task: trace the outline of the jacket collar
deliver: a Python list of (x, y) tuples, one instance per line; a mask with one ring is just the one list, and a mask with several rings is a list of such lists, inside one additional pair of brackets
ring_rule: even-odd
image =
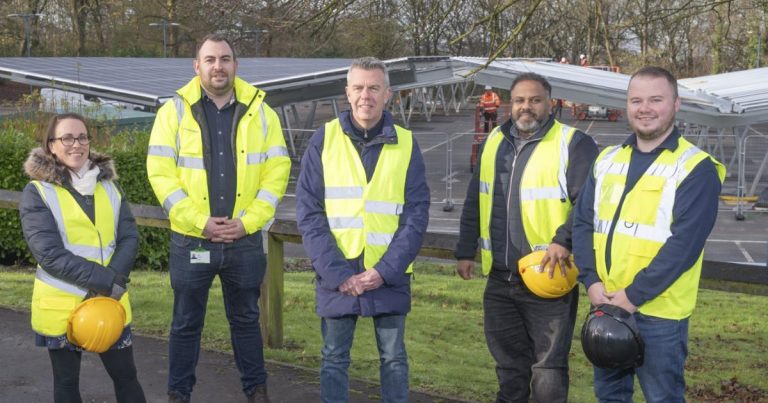
[[(381, 132), (377, 135), (377, 139), (371, 140), (370, 144), (380, 143), (393, 144), (397, 144), (397, 137), (394, 119), (390, 112), (384, 110), (381, 123)], [(354, 140), (357, 136), (354, 134), (356, 129), (352, 123), (351, 111), (345, 111), (339, 114), (339, 122), (345, 134)]]
[[(672, 131), (662, 143), (658, 146), (651, 152), (656, 152), (657, 150), (661, 150), (666, 149), (673, 152), (676, 150), (679, 145), (679, 140), (681, 136), (676, 126), (674, 126)], [(622, 145), (622, 147), (630, 146), (636, 149), (637, 141), (636, 133), (635, 135), (634, 133), (626, 139)]]
[[(71, 183), (70, 175), (66, 166), (62, 164), (52, 155), (46, 154), (41, 147), (37, 147), (32, 150), (24, 164), (25, 173), (33, 180), (37, 180), (52, 183), (61, 186), (67, 185)], [(113, 161), (109, 156), (91, 151), (89, 157), (89, 162), (99, 167), (101, 172), (96, 180), (116, 180), (118, 178)]]
[[(527, 140), (529, 141), (534, 140), (539, 140), (545, 136), (550, 130), (554, 124), (555, 120), (555, 116), (552, 112), (548, 117), (543, 123), (537, 132)], [(501, 130), (502, 132), (509, 140), (518, 139), (520, 138), (518, 130), (512, 118), (511, 117), (502, 125)]]
[[(253, 103), (260, 104), (263, 100), (266, 94), (265, 92), (259, 89), (243, 80), (237, 75), (234, 81), (234, 91), (237, 102), (249, 106)], [(202, 99), (202, 88), (199, 76), (195, 76), (185, 85), (177, 91), (177, 94), (185, 100), (188, 104), (193, 105)]]

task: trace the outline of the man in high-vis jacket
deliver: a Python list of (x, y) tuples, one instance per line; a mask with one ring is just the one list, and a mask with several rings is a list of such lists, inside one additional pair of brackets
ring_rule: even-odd
[(674, 125), (676, 112), (680, 109), (676, 78), (669, 72), (659, 67), (643, 67), (630, 78), (627, 96), (627, 117), (633, 133), (623, 144), (606, 148), (599, 155), (587, 180), (576, 208), (574, 223), (574, 253), (577, 265), (581, 270), (579, 278), (586, 288), (592, 306), (605, 303), (616, 305), (634, 314), (640, 334), (645, 344), (644, 362), (641, 367), (616, 370), (594, 367), (594, 389), (599, 401), (632, 401), (635, 373), (647, 402), (683, 402), (685, 391), (684, 366), (687, 355), (688, 319), (695, 307), (705, 242), (716, 221), (719, 194), (726, 170), (722, 164), (683, 138)]
[(484, 133), (487, 133), (496, 126), (498, 115), (498, 109), (500, 105), (500, 97), (493, 90), (491, 86), (485, 86), (484, 93), (480, 96), (479, 105), (482, 109), (484, 121)]
[(359, 317), (372, 317), (380, 356), (381, 395), (384, 402), (408, 402), (408, 361), (404, 341), (406, 316), (411, 307), (410, 285), (413, 261), (418, 254), (427, 225), (430, 199), (421, 152), (411, 132), (394, 124), (392, 115), (384, 110), (391, 93), (386, 65), (377, 59), (368, 57), (353, 61), (347, 76), (346, 94), (352, 111), (343, 113), (314, 132), (302, 160), (296, 193), (298, 226), (316, 274), (316, 311), (321, 320), (320, 324), (323, 342), (320, 376), (322, 402), (348, 402), (348, 369), (355, 326)]
[(198, 48), (194, 65), (197, 76), (177, 92), (173, 99), (160, 108), (151, 133), (147, 162), (149, 180), (158, 199), (169, 217), (171, 226), (170, 277), (174, 294), (173, 317), (170, 334), (168, 391), (170, 401), (188, 401), (196, 380), (195, 373), (209, 290), (215, 275), (220, 276), (226, 314), (229, 321), (235, 361), (240, 372), (243, 391), (250, 401), (268, 401), (258, 306), (260, 288), (266, 269), (261, 230), (268, 226), (286, 189), (290, 168), (290, 162), (277, 114), (264, 102), (265, 93), (236, 76), (237, 61), (234, 49), (225, 37), (214, 34), (204, 38)]
[[(483, 274), (489, 276), (484, 296), (484, 331), (489, 350), (496, 361), (496, 372), (499, 384), (497, 402), (566, 402), (568, 398), (568, 358), (575, 321), (578, 297), (577, 288), (561, 297), (546, 299), (536, 295), (526, 287), (518, 271), (518, 260), (534, 251), (545, 250), (544, 264), (551, 276), (565, 276), (570, 264), (572, 209), (584, 180), (598, 151), (591, 137), (556, 120), (552, 113), (550, 100), (551, 86), (543, 76), (532, 73), (518, 75), (511, 85), (511, 118), (491, 132), (482, 146), (479, 167), (469, 184), (460, 223), (459, 241), (455, 253), (458, 274), (466, 280), (473, 278), (474, 258), (479, 244), (481, 253)], [(554, 272), (556, 262), (563, 271)]]

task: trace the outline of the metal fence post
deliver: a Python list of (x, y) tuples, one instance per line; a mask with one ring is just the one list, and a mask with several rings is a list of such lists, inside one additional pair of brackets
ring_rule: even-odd
[(453, 181), (452, 176), (453, 171), (452, 170), (453, 144), (453, 137), (451, 136), (446, 143), (446, 165), (445, 188), (445, 204), (442, 211), (447, 212), (453, 211), (454, 207), (452, 196), (452, 185)]

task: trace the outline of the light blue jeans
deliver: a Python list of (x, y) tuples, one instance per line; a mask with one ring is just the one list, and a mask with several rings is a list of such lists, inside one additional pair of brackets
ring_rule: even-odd
[[(358, 316), (353, 315), (336, 318), (321, 318), (321, 329), (324, 342), (320, 374), (321, 394), (321, 400), (328, 403), (347, 402), (349, 381), (348, 376), (348, 369), (350, 362), (350, 350), (352, 346), (356, 324)], [(407, 402), (409, 389), (408, 361), (404, 341), (406, 315), (382, 315), (373, 318), (376, 338), (380, 359), (381, 396), (383, 402)]]
[(671, 320), (634, 313), (639, 331), (645, 345), (644, 362), (641, 367), (621, 370), (594, 368), (594, 384), (596, 396), (601, 403), (616, 402), (632, 402), (634, 375), (637, 376), (645, 398), (648, 403), (674, 403), (685, 402), (685, 390), (684, 367), (688, 352), (688, 319), (678, 320)]

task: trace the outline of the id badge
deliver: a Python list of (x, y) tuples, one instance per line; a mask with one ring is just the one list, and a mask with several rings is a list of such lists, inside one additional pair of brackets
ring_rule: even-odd
[(190, 264), (210, 264), (210, 251), (206, 250), (202, 248), (196, 248), (190, 252)]

